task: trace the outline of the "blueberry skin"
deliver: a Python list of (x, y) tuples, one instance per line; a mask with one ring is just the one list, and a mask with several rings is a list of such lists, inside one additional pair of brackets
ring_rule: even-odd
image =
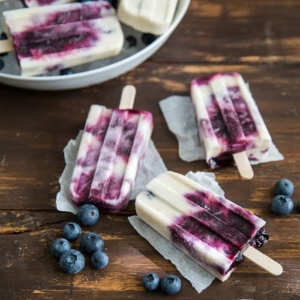
[(63, 238), (58, 238), (53, 241), (51, 245), (51, 250), (52, 254), (56, 257), (61, 257), (61, 255), (65, 252), (70, 250), (71, 249), (71, 245), (70, 245), (69, 241)]
[(105, 252), (100, 251), (96, 251), (91, 257), (91, 261), (92, 265), (95, 269), (102, 269), (106, 267), (109, 261), (109, 259)]
[(290, 180), (286, 179), (282, 179), (275, 184), (274, 192), (275, 190), (275, 195), (282, 195), (291, 196), (293, 194), (294, 190), (294, 186), (292, 182)]
[(81, 234), (81, 228), (78, 224), (73, 222), (66, 223), (63, 227), (62, 231), (63, 237), (69, 241), (73, 241), (79, 238)]
[(69, 68), (64, 69), (60, 70), (60, 75), (64, 76), (65, 75), (70, 75), (74, 74), (74, 73), (73, 69)]
[(92, 254), (95, 252), (100, 251), (102, 250), (104, 246), (104, 242), (102, 238), (98, 234), (94, 233), (87, 233), (83, 235), (82, 235), (80, 239), (80, 247), (82, 250), (84, 252), (88, 254)]
[(4, 40), (8, 39), (7, 34), (5, 32), (1, 32), (0, 36), (0, 40)]
[(161, 287), (162, 291), (169, 295), (171, 295), (175, 294), (179, 292), (181, 288), (181, 281), (177, 276), (173, 275), (167, 275), (161, 282)]
[(300, 214), (300, 202), (298, 202), (297, 205), (297, 210)]
[(285, 195), (278, 195), (274, 197), (271, 203), (271, 211), (276, 214), (279, 215), (285, 215), (291, 213), (294, 207), (294, 203), (293, 203), (292, 199)]
[(157, 37), (155, 35), (146, 33), (142, 35), (142, 40), (144, 44), (149, 45), (156, 40)]
[(160, 279), (158, 275), (154, 273), (151, 273), (147, 274), (143, 277), (142, 282), (143, 285), (146, 290), (151, 291), (156, 290), (160, 285)]
[(94, 225), (98, 222), (100, 217), (99, 215), (99, 211), (97, 207), (91, 204), (85, 204), (81, 206), (78, 211), (77, 218), (79, 223), (84, 226), (90, 226)]
[(128, 36), (126, 37), (127, 47), (130, 48), (135, 47), (137, 45), (137, 41), (135, 37), (133, 36)]
[[(105, 1), (109, 2), (115, 9), (117, 5), (117, 1), (115, 0), (107, 0)], [(88, 2), (104, 1), (105, 0), (76, 0), (81, 3)]]
[(77, 250), (71, 249), (63, 254), (60, 259), (60, 266), (62, 270), (66, 273), (71, 274), (75, 274), (79, 272), (84, 268), (85, 264), (85, 259), (81, 252), (80, 252)]

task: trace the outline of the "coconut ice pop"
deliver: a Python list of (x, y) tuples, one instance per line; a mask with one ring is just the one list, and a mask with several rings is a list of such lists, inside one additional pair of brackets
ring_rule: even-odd
[(46, 73), (50, 71), (62, 69), (117, 55), (122, 49), (124, 38), (120, 24), (116, 16), (114, 8), (107, 2), (99, 2), (73, 3), (62, 5), (55, 5), (51, 6), (51, 11), (47, 6), (42, 7), (21, 9), (3, 12), (4, 20), (12, 40), (0, 41), (0, 53), (15, 50), (16, 55), (21, 69), (22, 76), (33, 76)]
[(198, 126), (200, 137), (205, 149), (206, 160), (212, 169), (225, 165), (232, 164), (233, 158), (238, 166), (237, 155), (244, 152), (247, 160), (261, 160), (267, 156), (271, 141), (271, 137), (252, 96), (241, 75), (237, 73), (226, 73), (224, 74), (216, 74), (209, 77), (199, 78), (192, 81), (191, 88), (191, 94), (196, 113)]
[(71, 196), (74, 203), (79, 206), (85, 203), (92, 203), (101, 209), (113, 212), (119, 211), (125, 209), (128, 203), (130, 194), (133, 187), (140, 163), (144, 157), (148, 142), (152, 133), (153, 123), (151, 112), (132, 110), (132, 108), (135, 91), (132, 86), (127, 86), (123, 92), (121, 102), (119, 109), (108, 109), (99, 105), (93, 105), (90, 110), (86, 123), (84, 131), (77, 156), (76, 163), (73, 173), (70, 188)]
[(146, 190), (138, 195), (136, 199), (136, 212), (141, 219), (208, 271), (222, 281), (226, 280), (234, 270), (237, 264), (242, 261), (242, 255), (250, 259), (273, 275), (281, 275), (282, 267), (277, 263), (254, 248), (264, 245), (268, 238), (263, 228), (266, 222), (225, 198), (217, 194), (184, 176), (173, 172), (165, 172), (154, 179), (147, 185)]
[(179, 0), (120, 0), (117, 14), (120, 21), (127, 25), (128, 25), (139, 31), (156, 35), (160, 35), (164, 33), (169, 27), (174, 17), (178, 1)]

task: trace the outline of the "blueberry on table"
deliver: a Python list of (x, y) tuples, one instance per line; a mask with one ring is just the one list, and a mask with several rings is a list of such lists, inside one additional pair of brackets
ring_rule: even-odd
[(94, 233), (87, 233), (83, 235), (82, 235), (80, 239), (80, 247), (84, 253), (92, 254), (95, 252), (100, 251), (102, 250), (104, 246), (104, 242), (103, 240), (98, 234)]
[(149, 45), (156, 40), (157, 37), (155, 35), (146, 33), (142, 35), (142, 40), (144, 44)]
[(158, 275), (154, 273), (150, 273), (148, 274), (147, 274), (143, 277), (142, 282), (143, 285), (146, 290), (151, 291), (155, 290), (159, 287), (160, 283), (160, 279)]
[(74, 74), (74, 73), (73, 69), (69, 68), (64, 69), (60, 70), (60, 75), (64, 75), (62, 76), (66, 75), (70, 75)]
[(161, 290), (167, 294), (171, 295), (175, 294), (179, 292), (181, 288), (181, 281), (177, 276), (173, 275), (167, 275), (161, 282)]
[(77, 251), (79, 250), (70, 249), (70, 250), (66, 252), (61, 256), (60, 261), (60, 266), (62, 270), (66, 273), (71, 274), (75, 274), (79, 272), (84, 268), (85, 264), (85, 259), (81, 252)]
[(292, 199), (285, 195), (278, 195), (274, 197), (271, 203), (271, 211), (276, 214), (279, 215), (285, 215), (291, 213), (294, 207), (294, 203), (293, 203)]
[(62, 254), (67, 251), (71, 249), (71, 245), (70, 245), (69, 241), (63, 238), (58, 238), (53, 241), (51, 245), (51, 250), (52, 254), (56, 257), (61, 257)]
[(63, 237), (69, 241), (73, 241), (79, 238), (81, 234), (81, 228), (78, 224), (73, 222), (69, 222), (63, 226), (62, 233), (63, 233)]
[(275, 186), (275, 195), (282, 195), (291, 196), (293, 194), (294, 190), (294, 186), (292, 182), (290, 180), (286, 179), (282, 179), (276, 183)]
[(102, 269), (106, 267), (109, 261), (107, 254), (101, 251), (95, 251), (91, 257), (91, 261), (92, 265), (95, 269)]
[(80, 224), (84, 226), (90, 226), (94, 225), (98, 222), (99, 218), (99, 211), (97, 207), (91, 204), (85, 204), (81, 206), (78, 211), (77, 218)]

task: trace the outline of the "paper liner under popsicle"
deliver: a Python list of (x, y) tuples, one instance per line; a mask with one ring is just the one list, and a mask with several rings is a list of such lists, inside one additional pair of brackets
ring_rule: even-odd
[[(256, 240), (258, 234), (265, 224), (265, 221), (249, 212), (232, 202), (216, 194), (182, 175), (172, 172), (167, 172), (158, 176), (147, 185), (147, 190), (139, 194), (136, 199), (136, 211), (138, 216), (144, 221), (182, 251), (193, 259), (204, 268), (222, 281), (226, 280), (235, 268), (235, 256), (232, 257), (227, 251), (233, 247), (232, 255), (237, 255), (240, 253), (271, 274), (277, 276), (282, 273), (282, 268), (279, 264), (256, 249), (249, 245), (250, 240)], [(199, 228), (200, 237), (204, 233), (203, 240), (192, 232), (198, 233), (197, 226), (201, 226)], [(216, 239), (216, 247), (205, 240)], [(212, 237), (204, 235), (207, 230), (212, 233)], [(189, 230), (189, 221), (193, 224), (191, 228), (191, 233)], [(186, 240), (183, 244), (179, 241)], [(201, 204), (201, 199), (205, 199)], [(244, 228), (248, 228), (245, 233)], [(224, 247), (221, 246), (224, 241)]]

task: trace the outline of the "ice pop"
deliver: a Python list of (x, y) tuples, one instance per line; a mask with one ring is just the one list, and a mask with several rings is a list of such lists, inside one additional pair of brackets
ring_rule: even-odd
[(206, 160), (211, 168), (215, 168), (232, 163), (238, 153), (245, 153), (249, 160), (261, 160), (267, 156), (271, 141), (271, 137), (252, 96), (241, 75), (237, 73), (226, 73), (224, 74), (216, 74), (209, 77), (199, 78), (192, 81), (191, 88), (191, 94), (197, 117), (197, 121), (200, 137), (205, 149)]
[(127, 86), (124, 90), (121, 102), (119, 109), (108, 109), (99, 105), (93, 105), (90, 110), (87, 120), (77, 156), (76, 163), (73, 173), (70, 188), (71, 196), (74, 203), (79, 206), (85, 203), (91, 203), (97, 206), (101, 209), (113, 212), (123, 210), (127, 206), (130, 194), (133, 187), (140, 163), (144, 157), (148, 142), (152, 133), (153, 123), (151, 112), (143, 111), (131, 110), (135, 91), (132, 86)]
[(99, 2), (73, 3), (61, 5), (53, 5), (50, 10), (47, 6), (42, 7), (21, 9), (3, 12), (3, 14), (8, 33), (12, 36), (12, 40), (0, 41), (0, 53), (14, 49), (21, 68), (21, 74), (24, 76), (33, 76), (49, 72), (49, 71), (71, 67), (93, 61), (116, 55), (121, 51), (124, 39), (122, 30), (114, 9), (108, 2), (103, 1)]
[[(242, 259), (242, 255), (249, 258), (274, 275), (280, 275), (282, 271), (281, 266), (254, 248), (263, 245), (267, 242), (267, 236), (263, 228), (266, 222), (237, 205), (184, 176), (173, 172), (165, 172), (154, 179), (147, 185), (146, 190), (139, 194), (136, 199), (136, 213), (140, 218), (209, 272), (222, 281), (226, 280), (234, 270), (236, 266)], [(262, 262), (259, 260), (263, 257)]]
[(169, 27), (174, 17), (178, 1), (179, 0), (120, 0), (117, 14), (120, 21), (127, 25), (128, 25), (139, 31), (146, 33), (150, 33), (156, 35), (160, 35), (164, 33)]

